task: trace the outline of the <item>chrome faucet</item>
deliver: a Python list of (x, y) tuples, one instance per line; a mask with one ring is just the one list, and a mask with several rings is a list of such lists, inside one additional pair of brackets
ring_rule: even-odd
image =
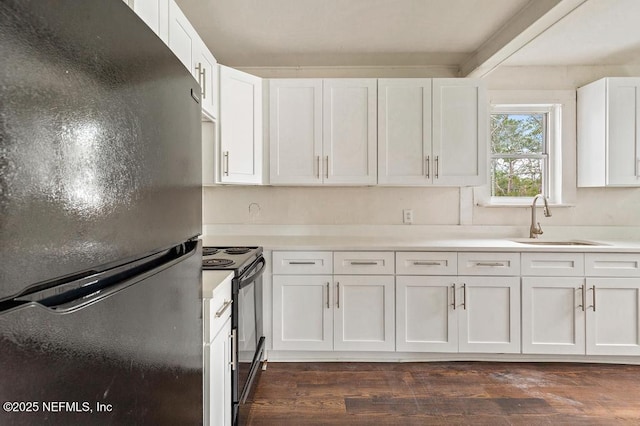
[(533, 199), (531, 207), (531, 213), (530, 238), (538, 238), (538, 235), (544, 234), (539, 222), (536, 221), (536, 203), (538, 198), (542, 198), (544, 202), (544, 213), (545, 217), (551, 217), (551, 213), (548, 204), (548, 199), (541, 194), (537, 194)]

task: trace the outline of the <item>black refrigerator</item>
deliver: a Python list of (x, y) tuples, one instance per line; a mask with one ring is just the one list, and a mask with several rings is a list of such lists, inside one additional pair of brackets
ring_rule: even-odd
[(103, 425), (183, 425), (203, 423), (201, 249), (197, 238), (201, 231), (201, 126), (200, 87), (172, 52), (121, 0), (1, 0), (0, 5), (0, 404), (0, 425)]

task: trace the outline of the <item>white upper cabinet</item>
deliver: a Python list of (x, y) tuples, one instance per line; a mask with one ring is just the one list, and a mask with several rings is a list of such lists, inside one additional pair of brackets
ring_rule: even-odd
[(279, 79), (270, 81), (270, 175), (272, 184), (290, 184), (313, 185), (325, 184), (346, 185), (375, 185), (377, 172), (376, 161), (376, 89), (376, 79)]
[(270, 184), (322, 184), (323, 175), (322, 138), (322, 79), (279, 79), (269, 81), (270, 90), (269, 97), (270, 124), (269, 128), (270, 136)]
[(330, 184), (354, 184), (371, 185), (376, 184), (377, 178), (376, 154), (377, 148), (376, 115), (377, 83), (375, 79), (328, 79), (323, 81), (323, 152), (326, 164), (324, 182)]
[(128, 0), (126, 2), (134, 11), (154, 32), (160, 38), (168, 45), (169, 0)]
[(488, 125), (488, 107), (486, 89), (482, 80), (468, 79), (450, 78), (452, 79), (433, 79), (432, 94), (433, 178), (434, 185), (453, 186), (464, 186), (481, 185), (486, 182), (488, 158), (487, 153)]
[(173, 0), (169, 0), (168, 46), (194, 77), (201, 87), (201, 103), (203, 112), (211, 118), (216, 119), (218, 115), (218, 94), (217, 89), (218, 85), (217, 76), (218, 71), (216, 60), (181, 10)]
[(201, 40), (194, 55), (195, 60), (194, 65), (194, 69), (196, 73), (196, 77), (201, 87), (201, 95), (202, 109), (205, 114), (214, 120), (218, 118), (219, 114), (219, 100), (218, 96), (219, 78), (219, 68), (215, 58)]
[(220, 154), (221, 183), (256, 184), (262, 184), (262, 146), (263, 142), (262, 113), (262, 79), (258, 77), (224, 66), (220, 66)]
[(378, 102), (378, 183), (390, 185), (408, 185), (469, 186), (482, 184), (486, 181), (487, 160), (487, 105), (486, 90), (480, 80), (468, 79), (379, 79), (378, 84), (379, 91)]
[(577, 134), (578, 148), (578, 187), (630, 186), (640, 186), (640, 78), (634, 77), (605, 78), (578, 89), (578, 102), (577, 106), (578, 118)]
[(431, 121), (431, 79), (378, 79), (378, 183), (396, 185), (426, 185), (431, 184), (433, 175), (431, 171), (432, 151)]
[(175, 2), (172, 0), (169, 1), (169, 24), (168, 45), (173, 52), (188, 70), (195, 76), (195, 69), (193, 68), (194, 60), (194, 54), (198, 49), (198, 44), (200, 43), (199, 36), (191, 24)]

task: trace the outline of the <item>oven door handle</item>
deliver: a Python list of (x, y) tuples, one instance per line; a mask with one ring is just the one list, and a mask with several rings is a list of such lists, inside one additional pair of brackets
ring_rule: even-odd
[(248, 272), (257, 268), (259, 268), (255, 273), (247, 278), (243, 278), (239, 281), (238, 288), (240, 289), (252, 282), (263, 273), (266, 265), (266, 260), (262, 256), (256, 263), (256, 265), (251, 268)]

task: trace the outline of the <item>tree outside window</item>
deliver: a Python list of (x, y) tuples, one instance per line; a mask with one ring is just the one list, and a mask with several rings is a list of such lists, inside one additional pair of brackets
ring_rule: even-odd
[(540, 193), (547, 195), (547, 171), (548, 167), (547, 134), (547, 112), (501, 111), (494, 110), (491, 116), (490, 130), (491, 138), (491, 197), (532, 197)]

